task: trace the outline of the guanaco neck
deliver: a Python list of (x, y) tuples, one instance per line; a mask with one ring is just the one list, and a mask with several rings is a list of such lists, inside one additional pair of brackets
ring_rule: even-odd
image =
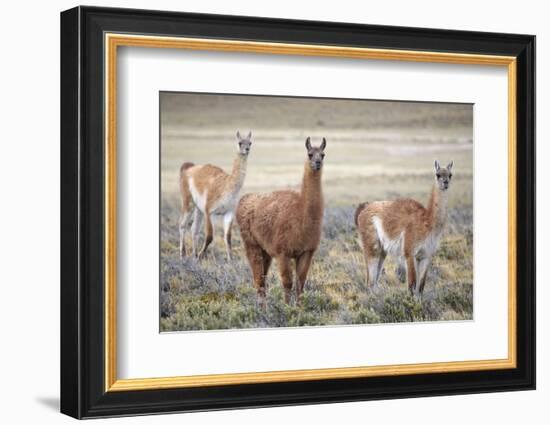
[(242, 187), (246, 175), (247, 159), (247, 155), (241, 155), (239, 152), (233, 163), (233, 168), (230, 177), (228, 181), (228, 191), (238, 192)]
[(437, 183), (434, 183), (431, 194), (428, 207), (428, 212), (431, 228), (431, 229), (439, 233), (443, 230), (447, 217), (448, 199), (448, 190), (439, 190)]
[(308, 161), (306, 161), (304, 168), (304, 172), (300, 196), (301, 195), (304, 207), (303, 212), (303, 220), (304, 226), (319, 226), (322, 222), (324, 203), (323, 198), (321, 181), (322, 173), (322, 169), (317, 171), (312, 170)]

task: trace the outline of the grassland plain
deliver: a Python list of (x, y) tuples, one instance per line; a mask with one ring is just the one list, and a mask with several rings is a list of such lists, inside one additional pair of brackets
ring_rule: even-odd
[[(160, 330), (170, 331), (388, 323), (419, 321), (466, 320), (473, 318), (473, 254), (472, 109), (470, 105), (433, 104), (423, 103), (297, 99), (162, 93), (161, 101)], [(236, 223), (233, 232), (233, 261), (227, 263), (219, 223), (215, 223), (215, 236), (206, 258), (201, 261), (190, 257), (180, 260), (178, 249), (178, 228), (179, 206), (177, 176), (180, 162), (213, 163), (229, 171), (236, 152), (234, 135), (237, 129), (253, 131), (253, 142), (243, 193), (299, 188), (305, 155), (304, 140), (310, 134), (316, 144), (323, 135), (328, 141), (323, 176), (325, 203), (322, 240), (309, 273), (301, 305), (284, 304), (282, 287), (275, 266), (270, 271), (267, 281), (267, 305), (265, 310), (258, 306), (250, 272)], [(365, 286), (364, 262), (353, 219), (354, 210), (359, 202), (410, 196), (426, 205), (433, 180), (433, 161), (436, 157), (442, 162), (453, 159), (455, 163), (448, 223), (431, 268), (423, 297), (411, 297), (392, 257), (387, 259), (379, 287), (373, 291)]]

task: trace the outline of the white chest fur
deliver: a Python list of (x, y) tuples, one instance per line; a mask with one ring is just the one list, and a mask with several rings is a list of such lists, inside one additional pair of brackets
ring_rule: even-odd
[(211, 213), (218, 215), (222, 215), (235, 210), (239, 195), (239, 191), (230, 191), (232, 192), (227, 192), (223, 194), (214, 204), (212, 208)]
[(432, 257), (438, 247), (442, 232), (433, 230), (428, 235), (425, 240), (420, 243), (416, 248), (415, 254), (423, 254), (428, 257)]

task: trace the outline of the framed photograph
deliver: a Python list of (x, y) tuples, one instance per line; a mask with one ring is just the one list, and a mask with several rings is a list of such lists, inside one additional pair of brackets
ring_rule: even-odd
[(535, 36), (119, 9), (79, 7), (61, 13), (61, 189), (62, 193), (61, 366), (61, 412), (79, 418), (535, 389)]

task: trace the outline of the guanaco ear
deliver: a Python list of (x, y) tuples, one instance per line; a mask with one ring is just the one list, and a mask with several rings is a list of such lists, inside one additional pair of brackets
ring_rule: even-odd
[(311, 143), (310, 141), (310, 137), (307, 137), (305, 144), (305, 146), (308, 151), (312, 149)]
[(323, 152), (325, 148), (327, 143), (325, 138), (323, 136), (322, 142), (320, 148)]
[(248, 140), (250, 140), (252, 136), (252, 132), (250, 130), (247, 137)]
[(238, 140), (241, 140), (241, 136), (239, 131), (237, 131), (236, 136)]
[(454, 163), (452, 159), (449, 164), (447, 166), (447, 170), (450, 172), (452, 170), (453, 164)]
[(440, 164), (438, 160), (435, 160), (434, 162), (434, 166), (435, 172), (439, 171), (441, 167), (440, 168)]

